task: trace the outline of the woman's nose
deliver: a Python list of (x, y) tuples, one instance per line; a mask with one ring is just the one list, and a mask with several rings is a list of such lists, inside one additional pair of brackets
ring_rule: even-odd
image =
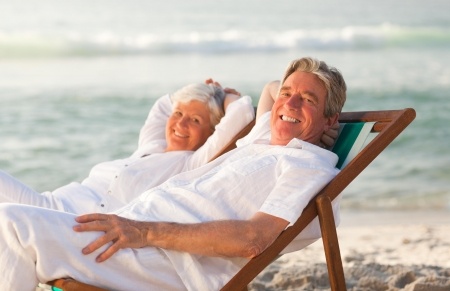
[(183, 117), (179, 119), (177, 123), (178, 126), (183, 127), (187, 127), (189, 119), (190, 118)]

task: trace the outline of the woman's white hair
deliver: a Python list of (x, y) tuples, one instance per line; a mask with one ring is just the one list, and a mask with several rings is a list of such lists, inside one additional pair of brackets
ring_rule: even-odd
[(220, 120), (224, 115), (224, 109), (223, 105), (224, 101), (225, 93), (222, 88), (215, 86), (212, 84), (195, 83), (197, 84), (190, 84), (180, 89), (171, 95), (171, 99), (175, 107), (176, 103), (181, 103), (185, 104), (191, 101), (196, 100), (204, 103), (208, 106), (210, 113), (210, 119), (213, 130)]

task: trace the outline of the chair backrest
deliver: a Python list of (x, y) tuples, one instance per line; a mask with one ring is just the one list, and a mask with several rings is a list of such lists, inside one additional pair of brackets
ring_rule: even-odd
[(332, 151), (338, 155), (339, 159), (336, 168), (342, 169), (358, 154), (365, 145), (366, 141), (370, 134), (374, 124), (374, 122), (354, 122), (350, 123), (340, 123), (339, 133), (338, 137), (332, 149)]
[[(415, 111), (411, 108), (400, 110), (377, 111), (357, 112), (344, 112), (340, 115), (339, 122), (346, 125), (341, 132), (334, 149), (338, 154), (340, 158), (340, 164), (341, 172), (316, 195), (327, 196), (333, 201), (384, 149), (415, 119)], [(285, 249), (288, 244), (317, 216), (317, 207), (314, 199), (312, 199), (302, 212), (302, 214), (294, 224), (281, 233), (279, 237), (260, 255), (252, 259), (221, 289), (222, 291), (245, 290), (248, 284)], [(367, 123), (371, 133), (377, 133), (375, 137), (355, 156), (355, 151), (360, 141), (348, 143), (344, 135), (350, 136), (354, 136), (353, 132), (359, 127), (356, 123)], [(353, 124), (347, 129), (350, 131), (345, 130), (348, 124)], [(355, 141), (358, 138), (349, 138)], [(355, 150), (351, 150), (355, 145)], [(363, 126), (360, 131), (365, 127)]]

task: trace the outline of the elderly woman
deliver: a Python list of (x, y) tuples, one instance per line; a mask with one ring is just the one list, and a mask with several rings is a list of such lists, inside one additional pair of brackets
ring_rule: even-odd
[(106, 212), (114, 210), (126, 204), (138, 195), (148, 189), (160, 184), (175, 174), (196, 168), (208, 162), (221, 149), (246, 125), (254, 118), (254, 110), (249, 96), (240, 97), (236, 94), (225, 93), (218, 83), (208, 80), (206, 84), (192, 84), (184, 87), (171, 95), (166, 95), (157, 100), (152, 108), (144, 125), (140, 132), (138, 148), (130, 157), (98, 164), (91, 169), (89, 176), (80, 183), (74, 182), (52, 191), (40, 193), (25, 185), (13, 177), (0, 171), (0, 202), (10, 202), (31, 205), (79, 214), (94, 212)]

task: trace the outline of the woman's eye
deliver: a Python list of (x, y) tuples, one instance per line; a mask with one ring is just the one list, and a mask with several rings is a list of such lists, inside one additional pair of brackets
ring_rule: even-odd
[(199, 122), (200, 124), (200, 120), (196, 118), (193, 118), (192, 120), (193, 122), (198, 124)]
[(178, 117), (182, 116), (182, 113), (179, 111), (175, 111), (173, 114), (173, 115)]

